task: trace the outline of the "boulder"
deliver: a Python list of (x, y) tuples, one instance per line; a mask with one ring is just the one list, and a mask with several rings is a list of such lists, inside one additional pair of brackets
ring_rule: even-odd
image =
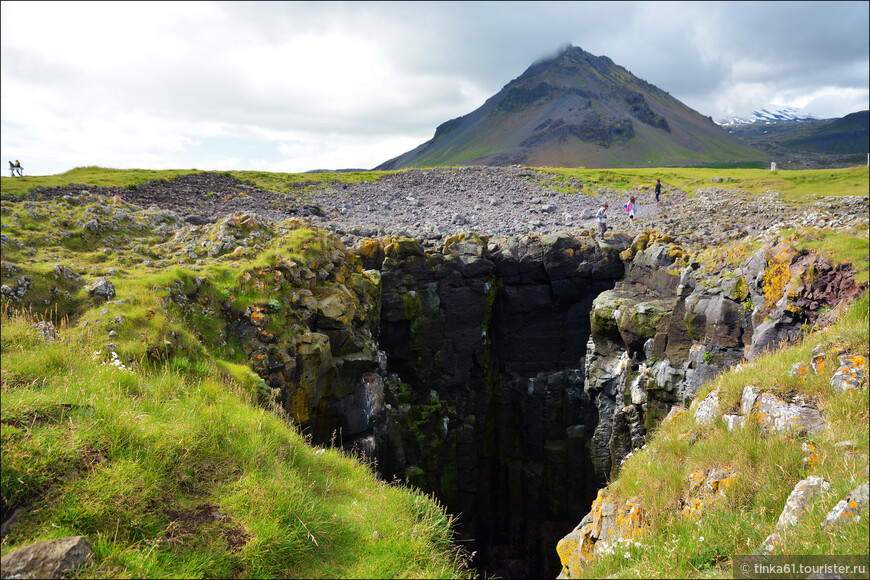
[(107, 277), (103, 276), (96, 279), (92, 284), (87, 287), (88, 293), (90, 297), (97, 297), (106, 301), (111, 300), (114, 298), (116, 294), (115, 289), (112, 283)]
[(762, 430), (778, 433), (796, 432), (803, 434), (819, 431), (824, 428), (824, 421), (820, 411), (798, 396), (791, 401), (786, 401), (771, 393), (762, 393), (758, 399), (757, 409), (759, 422)]
[(65, 574), (88, 562), (92, 552), (91, 545), (84, 536), (74, 536), (45, 541), (29, 545), (13, 551), (2, 557), (2, 572), (0, 578), (7, 579), (58, 579), (63, 578)]
[(860, 521), (863, 512), (866, 512), (868, 505), (868, 494), (870, 494), (870, 486), (868, 486), (868, 482), (864, 482), (849, 493), (846, 498), (838, 502), (834, 508), (828, 513), (821, 527), (827, 531), (833, 531), (842, 527), (850, 523), (856, 523)]
[(703, 425), (712, 423), (719, 415), (720, 389), (718, 388), (709, 393), (705, 399), (699, 403), (693, 417), (697, 423)]
[(727, 496), (727, 490), (740, 476), (732, 467), (726, 465), (709, 468), (703, 468), (693, 471), (688, 478), (688, 488), (682, 502), (683, 506), (681, 512), (685, 516), (696, 521), (701, 518), (703, 511), (724, 502)]
[(843, 354), (838, 357), (839, 366), (831, 380), (831, 385), (833, 389), (840, 392), (844, 392), (848, 390), (859, 390), (866, 381), (867, 367), (867, 357), (859, 355), (847, 354)]
[(610, 496), (606, 489), (602, 489), (593, 503), (590, 511), (575, 529), (558, 542), (557, 549), (562, 566), (562, 572), (569, 577), (579, 577), (586, 566), (599, 554), (613, 553), (620, 543), (636, 539), (644, 533), (646, 526), (646, 513), (641, 505), (638, 497), (633, 497), (623, 501)]
[(776, 527), (779, 531), (788, 527), (797, 525), (810, 504), (816, 496), (828, 491), (832, 485), (823, 478), (818, 476), (809, 476), (809, 477), (797, 483), (788, 498), (777, 522)]

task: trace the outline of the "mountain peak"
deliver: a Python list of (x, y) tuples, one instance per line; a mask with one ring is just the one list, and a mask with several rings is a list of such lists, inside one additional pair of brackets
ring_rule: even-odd
[(606, 167), (631, 165), (676, 164), (760, 158), (760, 154), (741, 143), (709, 119), (690, 109), (660, 89), (636, 77), (606, 56), (597, 56), (571, 45), (563, 45), (554, 55), (539, 59), (473, 112), (440, 125), (431, 140), (401, 156), (380, 165), (377, 169), (393, 169), (411, 166), (524, 164), (529, 165), (573, 167)]

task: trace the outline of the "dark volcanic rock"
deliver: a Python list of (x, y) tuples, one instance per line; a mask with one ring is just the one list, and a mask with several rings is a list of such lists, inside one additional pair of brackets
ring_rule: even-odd
[(128, 202), (145, 207), (153, 205), (174, 211), (185, 217), (185, 221), (193, 225), (211, 223), (236, 211), (257, 213), (271, 219), (278, 220), (323, 212), (314, 206), (306, 208), (294, 201), (292, 197), (268, 191), (224, 174), (207, 172), (198, 174), (185, 175), (169, 180), (150, 181), (131, 188), (117, 187), (100, 187), (72, 184), (62, 187), (38, 188), (30, 192), (29, 200), (53, 199), (67, 195), (75, 196), (84, 191), (109, 197), (117, 196)]

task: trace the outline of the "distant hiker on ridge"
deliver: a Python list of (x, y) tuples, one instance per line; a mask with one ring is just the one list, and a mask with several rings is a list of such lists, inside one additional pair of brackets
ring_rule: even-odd
[(606, 209), (608, 208), (608, 204), (604, 203), (601, 208), (597, 211), (596, 217), (600, 232), (600, 236), (603, 241), (604, 235), (607, 229), (606, 218)]
[(13, 169), (13, 176), (14, 174), (14, 170), (17, 170), (19, 176), (23, 176), (23, 172), (22, 167), (19, 161), (17, 160), (16, 159)]
[(9, 167), (11, 176), (14, 177), (15, 175), (15, 166), (12, 161), (9, 161)]

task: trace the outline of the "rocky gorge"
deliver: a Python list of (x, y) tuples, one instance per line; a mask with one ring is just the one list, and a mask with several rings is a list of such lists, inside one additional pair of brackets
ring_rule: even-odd
[[(132, 267), (157, 270), (177, 265), (190, 272), (161, 298), (168, 318), (183, 318), (202, 311), (221, 323), (218, 336), (199, 335), (206, 348), (233, 348), (263, 381), (263, 398), (320, 444), (335, 441), (365, 457), (384, 480), (400, 479), (438, 496), (459, 517), (461, 538), (473, 543), (478, 568), (506, 577), (555, 576), (561, 567), (555, 545), (591, 510), (598, 491), (618, 473), (620, 464), (672, 410), (690, 404), (702, 384), (726, 369), (798, 338), (807, 325), (825, 326), (832, 313), (865, 288), (855, 283), (853, 267), (794, 247), (781, 230), (804, 227), (866, 230), (868, 198), (825, 198), (804, 208), (786, 204), (776, 192), (750, 198), (716, 180), (691, 196), (666, 186), (661, 209), (654, 204), (650, 189), (637, 189), (639, 217), (631, 223), (620, 210), (629, 193), (591, 184), (576, 184), (588, 195), (564, 194), (546, 186), (546, 179), (531, 169), (512, 167), (446, 169), (389, 174), (375, 182), (331, 186), (297, 199), (269, 192), (219, 174), (202, 174), (128, 189), (73, 186), (33, 191), (27, 203), (32, 214), (52, 215), (87, 205), (104, 246)], [(112, 223), (148, 219), (152, 230), (162, 228), (163, 244), (145, 255), (111, 236)], [(7, 248), (27, 254), (16, 239), (4, 234), (3, 295), (14, 303), (26, 303), (31, 281), (23, 281), (21, 261), (6, 260)], [(207, 267), (258, 255), (273, 249), (272, 261), (237, 268), (232, 296), (220, 292)], [(57, 286), (75, 293), (95, 272), (62, 263), (53, 270)], [(610, 232), (600, 239), (592, 216), (602, 202), (610, 203)], [(304, 251), (291, 258), (290, 240), (305, 228), (324, 228), (306, 238)], [(727, 261), (705, 250), (733, 243)], [(111, 308), (124, 309), (115, 296), (100, 290)], [(158, 353), (187, 348), (180, 339)], [(101, 279), (124, 275), (124, 265)], [(106, 285), (90, 284), (92, 296)], [(119, 325), (106, 319), (107, 333)]]

